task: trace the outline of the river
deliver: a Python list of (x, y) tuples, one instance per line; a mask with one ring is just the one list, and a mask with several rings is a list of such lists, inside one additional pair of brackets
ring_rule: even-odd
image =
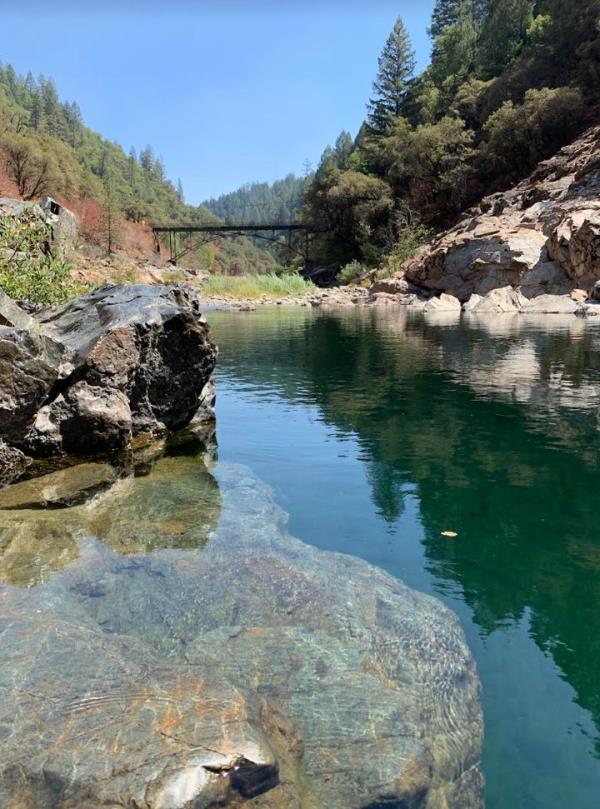
[(291, 533), (314, 546), (360, 556), (420, 590), (436, 595), (458, 614), (482, 679), (485, 728), (484, 763), (487, 809), (596, 809), (600, 792), (600, 530), (597, 497), (600, 486), (600, 329), (577, 318), (503, 316), (478, 320), (406, 318), (398, 309), (322, 313), (281, 307), (249, 314), (213, 313), (208, 317), (220, 348), (218, 379), (218, 459), (246, 464), (273, 487), (277, 502), (289, 513)]

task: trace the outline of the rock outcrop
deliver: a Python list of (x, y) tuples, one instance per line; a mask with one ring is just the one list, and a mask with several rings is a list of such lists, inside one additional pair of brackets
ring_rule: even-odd
[(469, 210), (456, 226), (440, 235), (404, 266), (404, 280), (436, 293), (449, 293), (464, 302), (473, 294), (484, 296), (492, 290), (509, 286), (519, 290), (527, 299), (542, 295), (565, 295), (578, 288), (589, 293), (600, 276), (600, 127), (594, 127), (551, 159), (541, 163), (530, 177), (509, 191), (486, 197), (476, 208)]
[(217, 355), (194, 292), (180, 287), (128, 286), (106, 286), (35, 319), (0, 299), (0, 311), (10, 326), (0, 326), (0, 440), (32, 457), (103, 452), (124, 449), (140, 432), (155, 435), (185, 427), (194, 417), (205, 421), (213, 417), (214, 391), (211, 378)]
[(36, 219), (46, 224), (49, 229), (49, 236), (47, 248), (55, 255), (62, 258), (69, 258), (73, 253), (76, 247), (78, 232), (77, 221), (74, 214), (51, 197), (47, 197), (40, 203), (28, 202), (6, 197), (0, 197), (0, 219), (5, 216), (17, 217), (24, 213), (31, 215)]
[[(416, 593), (397, 580), (358, 559), (313, 549), (287, 534), (285, 516), (274, 504), (269, 490), (242, 467), (219, 466), (217, 473), (223, 504), (217, 527), (206, 544), (206, 502), (189, 496), (202, 478), (190, 459), (165, 459), (165, 473), (121, 481), (123, 500), (108, 492), (83, 509), (79, 506), (62, 511), (63, 526), (85, 519), (84, 536), (95, 520), (110, 547), (136, 553), (137, 535), (147, 529), (138, 521), (149, 507), (165, 523), (181, 521), (182, 499), (193, 512), (182, 518), (190, 526), (186, 546), (124, 557), (97, 540), (84, 540), (77, 553), (66, 554), (60, 571), (38, 586), (0, 585), (3, 664), (0, 668), (0, 795), (8, 807), (61, 809), (144, 806), (148, 809), (189, 809), (248, 806), (260, 809), (338, 809), (403, 806), (425, 809), (483, 809), (480, 762), (482, 723), (477, 673), (456, 618), (435, 599)], [(10, 546), (13, 560), (29, 542), (27, 530), (16, 531)], [(110, 520), (98, 519), (106, 500)], [(20, 525), (36, 516), (22, 511)], [(17, 526), (15, 510), (3, 513)]]

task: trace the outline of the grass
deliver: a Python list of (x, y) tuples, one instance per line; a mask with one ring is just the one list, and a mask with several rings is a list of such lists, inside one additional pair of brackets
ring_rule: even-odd
[(313, 284), (294, 274), (279, 276), (272, 274), (258, 275), (229, 276), (221, 275), (212, 275), (203, 284), (200, 291), (204, 295), (229, 299), (252, 300), (262, 298), (276, 299), (299, 296), (308, 293), (314, 292), (317, 288)]

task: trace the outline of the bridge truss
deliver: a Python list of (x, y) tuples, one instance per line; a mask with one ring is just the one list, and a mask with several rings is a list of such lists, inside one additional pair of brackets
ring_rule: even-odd
[(246, 236), (263, 240), (272, 243), (281, 244), (281, 235), (285, 235), (289, 258), (299, 249), (293, 238), (294, 234), (301, 234), (301, 250), (306, 264), (309, 258), (311, 238), (318, 231), (313, 225), (302, 223), (252, 224), (187, 225), (159, 226), (152, 228), (154, 236), (156, 253), (160, 253), (163, 241), (167, 241), (170, 262), (174, 265), (186, 254), (211, 241), (216, 237)]

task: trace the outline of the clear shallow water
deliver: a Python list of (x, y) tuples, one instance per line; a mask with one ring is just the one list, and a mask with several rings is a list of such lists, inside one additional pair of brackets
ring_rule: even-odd
[[(398, 310), (330, 313), (277, 309), (248, 314), (214, 313), (208, 316), (220, 347), (218, 417), (219, 459), (246, 464), (275, 489), (277, 502), (290, 514), (290, 533), (318, 547), (353, 554), (380, 566), (415, 588), (437, 595), (458, 614), (482, 676), (485, 725), (484, 766), (487, 783), (487, 809), (597, 809), (600, 792), (600, 524), (597, 514), (597, 493), (600, 487), (600, 329), (573, 318), (547, 317), (538, 321), (507, 316), (478, 321), (405, 319)], [(457, 531), (457, 538), (442, 537), (442, 531)]]

